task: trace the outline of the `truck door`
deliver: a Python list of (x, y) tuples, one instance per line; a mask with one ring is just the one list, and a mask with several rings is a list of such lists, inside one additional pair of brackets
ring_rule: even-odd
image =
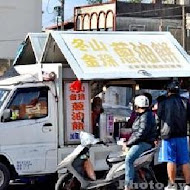
[(2, 143), (2, 151), (9, 156), (9, 157), (13, 162), (18, 173), (20, 174), (51, 173), (55, 170), (57, 162), (57, 134), (56, 136), (57, 126), (55, 117), (57, 113), (56, 103), (55, 98), (49, 87), (46, 86), (36, 87), (18, 88), (15, 92), (7, 107), (7, 108), (12, 110), (12, 116), (10, 121), (2, 123), (1, 124), (2, 129), (0, 135), (0, 139), (4, 139)]

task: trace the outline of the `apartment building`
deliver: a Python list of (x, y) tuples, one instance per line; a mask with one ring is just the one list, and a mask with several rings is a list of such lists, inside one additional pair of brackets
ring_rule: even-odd
[(24, 40), (27, 33), (30, 32), (41, 32), (42, 28), (42, 0), (1, 0), (0, 3), (0, 24), (1, 28), (0, 33), (0, 75), (4, 74), (3, 73), (8, 67), (12, 62), (15, 56), (20, 43)]

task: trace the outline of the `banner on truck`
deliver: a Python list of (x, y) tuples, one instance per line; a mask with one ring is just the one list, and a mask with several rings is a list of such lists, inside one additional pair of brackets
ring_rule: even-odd
[(66, 82), (64, 87), (65, 95), (65, 101), (66, 107), (65, 111), (66, 115), (66, 126), (67, 140), (70, 142), (79, 142), (79, 132), (85, 130), (83, 131), (89, 132), (90, 128), (90, 115), (89, 110), (90, 112), (90, 108), (89, 101), (90, 103), (89, 96), (89, 84), (87, 83), (82, 83), (82, 86), (80, 91), (78, 92), (74, 91), (70, 88), (71, 84), (71, 82)]

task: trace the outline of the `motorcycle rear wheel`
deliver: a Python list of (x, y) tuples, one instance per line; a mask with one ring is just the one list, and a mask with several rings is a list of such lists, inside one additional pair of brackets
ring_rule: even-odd
[(59, 177), (55, 186), (55, 190), (80, 190), (80, 185), (77, 179), (72, 176), (71, 174), (67, 173), (68, 174), (63, 174), (63, 175)]

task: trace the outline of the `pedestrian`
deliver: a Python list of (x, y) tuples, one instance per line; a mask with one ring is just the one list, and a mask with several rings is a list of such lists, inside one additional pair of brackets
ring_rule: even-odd
[(157, 112), (159, 103), (165, 99), (167, 97), (165, 95), (161, 95), (156, 98), (156, 103), (152, 106), (152, 110), (157, 117)]
[[(167, 164), (168, 163), (164, 162), (159, 163), (157, 159), (158, 159), (159, 152), (160, 151), (156, 152), (155, 156), (155, 160), (153, 168), (154, 168), (154, 172), (156, 177), (159, 181), (159, 183), (161, 183), (165, 186), (167, 186), (168, 182), (167, 168)], [(161, 102), (166, 99), (166, 95), (161, 95), (156, 98), (156, 103), (152, 106), (152, 110), (154, 114), (156, 122), (157, 124), (159, 121), (159, 117), (158, 119), (157, 113), (158, 107)], [(160, 147), (160, 138), (158, 141), (158, 139), (155, 141), (155, 145), (158, 147)], [(159, 134), (160, 129), (158, 125), (157, 128), (157, 134)]]
[(134, 178), (134, 168), (133, 164), (136, 159), (145, 151), (151, 148), (154, 144), (154, 142), (156, 138), (156, 126), (155, 119), (151, 110), (149, 107), (149, 101), (147, 97), (143, 95), (140, 95), (135, 98), (134, 102), (135, 110), (137, 114), (137, 116), (132, 126), (132, 134), (128, 141), (126, 145), (129, 149), (125, 160), (125, 190), (130, 190), (130, 186), (132, 185)]
[(190, 107), (187, 99), (180, 97), (179, 93), (180, 89), (179, 83), (177, 81), (173, 81), (168, 85), (167, 90), (168, 95), (166, 99), (160, 102), (157, 113), (159, 120), (160, 132), (160, 136), (162, 140), (161, 145), (159, 156), (159, 161), (163, 162), (167, 162), (167, 170), (169, 181), (168, 186), (164, 190), (176, 190), (177, 188), (175, 184), (176, 172), (176, 164), (182, 165), (182, 168), (186, 183), (184, 190), (190, 190), (190, 177), (189, 154), (188, 148), (187, 131), (187, 122), (190, 118)]
[(104, 109), (103, 111), (102, 100), (100, 97), (96, 97), (93, 99), (92, 106), (92, 128), (93, 134), (96, 138), (100, 138), (100, 127), (99, 129), (100, 125), (99, 127), (100, 123), (100, 114), (103, 113)]

